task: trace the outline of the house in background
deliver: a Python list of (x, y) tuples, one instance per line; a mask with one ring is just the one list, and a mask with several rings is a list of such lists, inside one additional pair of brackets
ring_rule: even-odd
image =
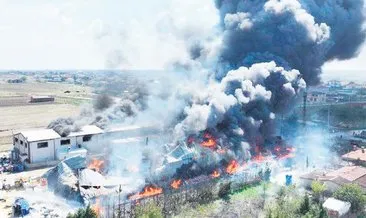
[[(352, 151), (346, 154), (342, 155), (342, 159), (346, 161), (348, 161), (353, 163), (356, 165), (358, 165), (366, 167), (366, 150), (362, 148), (363, 149), (358, 149), (354, 151)], [(366, 135), (365, 131), (362, 131), (360, 135), (362, 138), (366, 137)]]
[(313, 181), (319, 181), (324, 183), (327, 187), (327, 191), (333, 192), (343, 185), (347, 184), (351, 184), (351, 183), (360, 185), (366, 191), (366, 168), (361, 166), (346, 166), (339, 169), (332, 171), (328, 172), (314, 171), (310, 173), (300, 176), (302, 182), (305, 187), (310, 187)]
[(13, 135), (13, 143), (14, 147), (13, 154), (13, 159), (17, 160), (23, 163), (26, 167), (30, 168), (48, 166), (57, 164), (60, 160), (79, 155), (86, 156), (89, 146), (98, 145), (101, 139), (103, 131), (96, 126), (90, 125), (82, 127), (79, 131), (71, 132), (67, 137), (61, 137), (58, 133), (51, 129), (41, 129), (25, 131), (21, 131)]

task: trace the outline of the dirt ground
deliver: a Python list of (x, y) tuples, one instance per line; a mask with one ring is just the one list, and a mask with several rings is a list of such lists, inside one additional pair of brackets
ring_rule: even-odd
[[(11, 84), (0, 82), (0, 151), (5, 151), (11, 149), (11, 137), (13, 132), (23, 129), (38, 128), (46, 127), (51, 121), (60, 117), (66, 117), (78, 115), (81, 105), (86, 102), (90, 102), (92, 96), (90, 87), (81, 86), (70, 84), (48, 83), (43, 83), (33, 82), (21, 84)], [(31, 95), (51, 95), (55, 97), (55, 102), (51, 103), (35, 103), (30, 104), (28, 101)]]

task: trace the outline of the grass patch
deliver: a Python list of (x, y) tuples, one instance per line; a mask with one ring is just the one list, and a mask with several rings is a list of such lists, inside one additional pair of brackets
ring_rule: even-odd
[(239, 200), (245, 198), (255, 198), (259, 197), (261, 193), (263, 190), (262, 186), (259, 184), (255, 184), (257, 185), (252, 185), (243, 187), (242, 189), (236, 192), (232, 193), (231, 198), (233, 200)]

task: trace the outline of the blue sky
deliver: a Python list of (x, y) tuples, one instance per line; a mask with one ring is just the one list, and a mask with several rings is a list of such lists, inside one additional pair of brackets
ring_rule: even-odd
[[(0, 69), (102, 69), (111, 66), (117, 66), (124, 69), (162, 69), (172, 59), (178, 59), (185, 56), (185, 46), (186, 29), (192, 29), (202, 35), (209, 34), (211, 27), (217, 23), (217, 15), (212, 1), (184, 0), (159, 0), (153, 1), (147, 0), (32, 0), (0, 0)], [(366, 49), (362, 48), (359, 57), (349, 61), (328, 63), (324, 66), (325, 78), (349, 77), (366, 80), (366, 76), (360, 74), (366, 67)], [(117, 56), (113, 53), (122, 53)]]

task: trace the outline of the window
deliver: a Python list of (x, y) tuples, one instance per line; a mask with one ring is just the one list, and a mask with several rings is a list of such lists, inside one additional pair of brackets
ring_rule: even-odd
[(14, 138), (15, 142), (18, 142), (18, 138)]
[(87, 142), (91, 140), (92, 136), (93, 135), (86, 135), (84, 136), (83, 137), (83, 142)]
[(47, 148), (48, 146), (48, 142), (42, 142), (37, 144), (37, 148)]
[(61, 145), (70, 145), (70, 139), (64, 139), (66, 140), (61, 140)]
[(26, 144), (25, 142), (25, 148), (29, 147), (28, 146), (27, 142)]
[(23, 145), (23, 141), (21, 140), (20, 139), (20, 144)]

